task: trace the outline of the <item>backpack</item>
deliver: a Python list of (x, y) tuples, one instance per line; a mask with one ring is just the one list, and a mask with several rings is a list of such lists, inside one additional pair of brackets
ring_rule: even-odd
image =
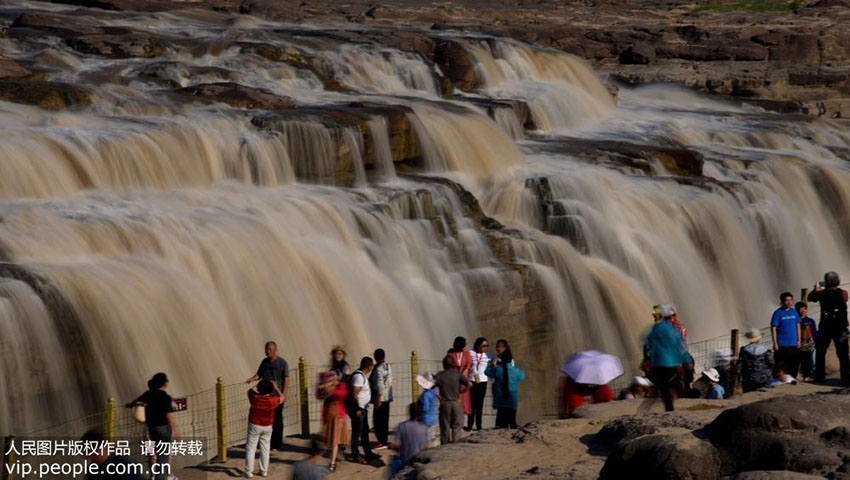
[(821, 330), (831, 330), (840, 331), (847, 327), (848, 323), (847, 310), (847, 305), (844, 301), (843, 296), (842, 289), (837, 288), (824, 291), (820, 300), (821, 310)]
[(369, 378), (364, 373), (359, 370), (355, 370), (346, 380), (348, 391), (345, 401), (345, 408), (349, 415), (352, 416), (360, 409), (354, 390), (353, 380), (358, 375), (362, 376), (368, 386)]

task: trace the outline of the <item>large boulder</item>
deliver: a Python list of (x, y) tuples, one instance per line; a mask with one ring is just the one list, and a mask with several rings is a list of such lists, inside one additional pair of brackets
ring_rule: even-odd
[(723, 455), (724, 474), (753, 470), (785, 470), (818, 475), (826, 475), (840, 471), (850, 458), (850, 451), (847, 447), (846, 423), (850, 415), (850, 395), (821, 395), (801, 397), (778, 397), (724, 411), (705, 429), (712, 443)]
[(721, 459), (719, 453), (710, 443), (702, 441), (691, 434), (676, 436), (660, 434), (642, 436), (624, 443), (609, 456), (600, 473), (600, 480), (611, 480), (635, 477), (639, 471), (640, 477), (663, 480), (708, 480), (719, 479), (721, 475)]

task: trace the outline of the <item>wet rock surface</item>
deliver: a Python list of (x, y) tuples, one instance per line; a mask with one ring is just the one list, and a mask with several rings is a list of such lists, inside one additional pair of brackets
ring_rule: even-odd
[(291, 98), (278, 96), (269, 91), (248, 87), (233, 83), (211, 83), (182, 88), (175, 91), (178, 93), (211, 101), (223, 102), (239, 108), (254, 109), (286, 109), (294, 107), (294, 102)]

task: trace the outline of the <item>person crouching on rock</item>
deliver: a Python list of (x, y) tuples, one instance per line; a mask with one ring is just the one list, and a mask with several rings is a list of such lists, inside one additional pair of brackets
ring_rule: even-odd
[(722, 400), (725, 395), (725, 389), (719, 384), (720, 380), (720, 376), (718, 372), (715, 368), (711, 368), (702, 372), (702, 378), (706, 379), (708, 386), (708, 391), (705, 398), (709, 399)]
[(797, 384), (796, 378), (789, 374), (787, 366), (783, 363), (780, 362), (776, 364), (774, 379), (770, 382), (770, 386), (774, 387), (788, 384), (795, 385)]
[(736, 376), (740, 377), (743, 392), (746, 393), (767, 386), (771, 381), (774, 364), (772, 352), (767, 346), (760, 344), (762, 336), (759, 330), (754, 328), (748, 331), (745, 336), (749, 344), (741, 348), (738, 355), (738, 359), (736, 367)]
[(670, 305), (662, 305), (660, 309), (661, 320), (652, 327), (646, 341), (646, 349), (649, 355), (651, 364), (651, 379), (660, 393), (664, 403), (666, 411), (673, 411), (676, 388), (681, 381), (682, 367), (682, 360), (684, 352), (682, 338), (672, 322), (674, 313)]

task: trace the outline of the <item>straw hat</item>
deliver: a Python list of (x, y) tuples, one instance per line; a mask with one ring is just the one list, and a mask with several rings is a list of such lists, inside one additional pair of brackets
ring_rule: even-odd
[(718, 371), (714, 368), (709, 368), (711, 369), (704, 370), (701, 374), (714, 382), (719, 382), (719, 375)]
[(427, 390), (433, 388), (435, 384), (433, 376), (429, 373), (425, 373), (416, 375), (416, 380), (422, 388)]
[(759, 343), (761, 340), (762, 336), (760, 330), (755, 328), (751, 328), (745, 335), (745, 336), (749, 341), (751, 343)]

